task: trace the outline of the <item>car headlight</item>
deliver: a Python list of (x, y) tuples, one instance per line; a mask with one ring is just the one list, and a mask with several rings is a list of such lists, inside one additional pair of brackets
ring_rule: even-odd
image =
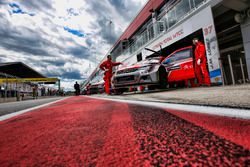
[(151, 66), (145, 66), (140, 68), (139, 69), (139, 70), (141, 74), (146, 73), (150, 70)]

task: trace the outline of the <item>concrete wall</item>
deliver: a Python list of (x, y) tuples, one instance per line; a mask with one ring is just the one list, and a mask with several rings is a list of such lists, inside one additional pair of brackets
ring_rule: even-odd
[(241, 26), (241, 28), (243, 39), (245, 54), (246, 61), (248, 73), (248, 77), (250, 80), (250, 18), (248, 18)]

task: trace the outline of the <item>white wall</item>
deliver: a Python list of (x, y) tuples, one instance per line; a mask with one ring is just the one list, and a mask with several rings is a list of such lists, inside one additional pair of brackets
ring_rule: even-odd
[(250, 18), (248, 18), (241, 26), (241, 28), (243, 39), (245, 54), (246, 61), (248, 72), (248, 77), (250, 80)]

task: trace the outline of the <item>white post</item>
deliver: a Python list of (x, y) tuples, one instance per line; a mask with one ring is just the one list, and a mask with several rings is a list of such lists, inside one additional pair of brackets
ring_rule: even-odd
[(239, 61), (240, 59), (241, 72), (242, 70), (243, 83), (245, 83), (245, 75), (242, 61), (242, 58), (240, 56)]
[(5, 101), (7, 101), (7, 95), (8, 91), (7, 93), (8, 86), (7, 75), (5, 74), (6, 81), (5, 88)]
[(219, 58), (219, 64), (221, 69), (222, 75), (221, 73), (223, 86), (225, 86), (225, 76), (226, 78), (224, 70), (222, 63), (221, 58)]
[(109, 23), (110, 25), (110, 44), (112, 48), (112, 21), (111, 19)]
[(232, 56), (228, 55), (228, 60), (230, 68), (230, 69), (232, 80), (233, 85), (235, 85), (235, 80), (233, 70), (231, 59), (231, 57)]

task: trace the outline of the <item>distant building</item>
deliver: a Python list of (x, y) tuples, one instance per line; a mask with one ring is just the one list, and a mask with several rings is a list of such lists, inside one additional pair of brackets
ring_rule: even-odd
[[(31, 81), (23, 82), (14, 82), (9, 80), (14, 79), (20, 79), (24, 78), (31, 79), (35, 80), (36, 78), (39, 79), (47, 79), (47, 77), (46, 77), (30, 67), (21, 62), (9, 62), (7, 63), (0, 63), (0, 85), (1, 89), (0, 90), (0, 97), (16, 97), (19, 93), (29, 94), (31, 95), (34, 88), (35, 87), (37, 87), (37, 83), (42, 83), (40, 82), (35, 82)], [(39, 94), (37, 95), (44, 95), (44, 89), (39, 89), (37, 93)], [(45, 84), (53, 84), (56, 82), (50, 82), (44, 81)]]

